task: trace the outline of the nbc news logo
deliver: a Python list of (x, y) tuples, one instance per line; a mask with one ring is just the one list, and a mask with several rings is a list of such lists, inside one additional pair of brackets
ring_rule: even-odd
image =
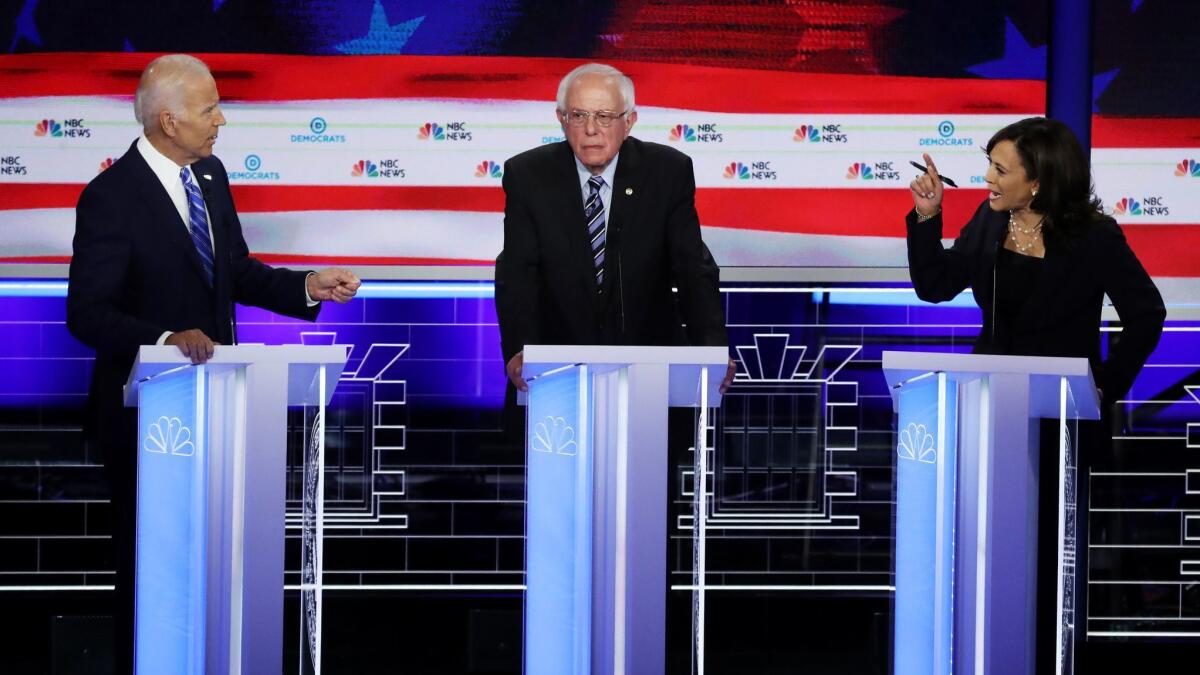
[(1167, 216), (1171, 213), (1163, 196), (1144, 196), (1140, 199), (1133, 197), (1123, 197), (1114, 204), (1113, 215), (1119, 217), (1142, 217)]
[(703, 123), (693, 127), (686, 124), (677, 124), (668, 131), (668, 141), (675, 142), (723, 143), (724, 139), (723, 134), (719, 132), (715, 123)]
[(475, 169), (475, 177), (480, 178), (492, 178), (497, 179), (502, 177), (503, 173), (500, 165), (493, 161), (489, 160), (485, 160), (477, 165)]
[(43, 119), (35, 126), (34, 137), (68, 138), (91, 138), (91, 131), (84, 123), (83, 118), (64, 119), (61, 123), (53, 119)]
[(388, 179), (405, 178), (405, 169), (401, 167), (398, 159), (391, 158), (375, 161), (367, 159), (360, 160), (351, 166), (351, 177), (379, 178)]
[(850, 165), (847, 170), (846, 179), (851, 180), (896, 181), (900, 179), (900, 173), (894, 166), (893, 161), (872, 163), (862, 162), (857, 162)]
[(773, 168), (770, 161), (757, 161), (746, 164), (734, 161), (724, 167), (723, 174), (724, 179), (743, 181), (775, 181), (779, 179), (777, 173)]
[(20, 160), (20, 156), (6, 156), (0, 155), (0, 175), (7, 176), (20, 176), (27, 175), (27, 167), (22, 164)]
[(465, 122), (448, 122), (443, 125), (435, 122), (429, 122), (418, 128), (417, 136), (418, 140), (451, 141), (457, 141), (468, 142), (472, 140), (472, 134), (467, 128)]
[(802, 124), (794, 130), (793, 141), (800, 143), (834, 143), (843, 144), (849, 142), (848, 134), (842, 130), (842, 124), (828, 124), (820, 126), (813, 124)]

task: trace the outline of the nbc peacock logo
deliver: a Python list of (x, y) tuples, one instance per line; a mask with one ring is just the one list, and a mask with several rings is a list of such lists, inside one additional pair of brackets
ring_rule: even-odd
[(723, 175), (724, 179), (729, 179), (748, 180), (750, 177), (749, 168), (740, 162), (732, 162), (724, 168)]
[(369, 160), (360, 160), (352, 166), (351, 173), (352, 177), (367, 177), (374, 178), (379, 177), (378, 166)]
[(445, 140), (445, 130), (439, 124), (430, 121), (419, 128), (417, 136), (418, 140), (434, 140), (438, 141)]
[(476, 166), (475, 173), (476, 178), (492, 178), (497, 179), (502, 177), (503, 173), (499, 164), (490, 160), (485, 160)]
[(114, 158), (108, 157), (99, 163), (99, 168), (98, 173), (102, 172), (111, 167), (114, 162)]
[(870, 180), (874, 178), (872, 167), (867, 163), (861, 162), (857, 162), (849, 166), (845, 179), (852, 180), (860, 179), (865, 180)]
[(53, 119), (44, 119), (36, 125), (34, 136), (39, 137), (48, 136), (58, 138), (63, 136), (62, 126)]
[(1184, 159), (1178, 163), (1175, 169), (1175, 176), (1180, 177), (1187, 177), (1200, 178), (1200, 161), (1193, 159)]
[(1114, 209), (1114, 215), (1120, 216), (1124, 215), (1139, 216), (1143, 214), (1142, 205), (1135, 198), (1129, 197), (1125, 197), (1116, 202)]
[(686, 124), (677, 124), (670, 130), (668, 138), (671, 142), (685, 141), (686, 142), (696, 142), (696, 131)]
[(813, 143), (820, 142), (821, 136), (819, 128), (815, 125), (806, 124), (799, 127), (795, 130), (793, 138), (794, 142), (806, 142)]

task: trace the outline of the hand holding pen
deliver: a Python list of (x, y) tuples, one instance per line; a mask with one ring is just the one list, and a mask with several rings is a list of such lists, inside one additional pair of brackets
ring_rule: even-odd
[(929, 154), (925, 153), (923, 157), (925, 164), (924, 168), (915, 162), (910, 162), (916, 167), (923, 170), (910, 184), (910, 189), (917, 213), (923, 216), (930, 217), (939, 212), (943, 198), (944, 188), (943, 183), (953, 185), (952, 181), (939, 174), (933, 161)]

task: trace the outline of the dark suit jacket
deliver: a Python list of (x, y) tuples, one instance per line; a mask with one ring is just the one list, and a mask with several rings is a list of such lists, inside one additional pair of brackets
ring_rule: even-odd
[(496, 263), (496, 303), (505, 362), (529, 344), (727, 345), (724, 311), (718, 288), (719, 269), (702, 240), (694, 201), (695, 187), (691, 158), (671, 148), (628, 137), (620, 149), (609, 210), (603, 287), (596, 283), (583, 208), (583, 195), (573, 153), (566, 142), (538, 147), (511, 158), (505, 165), (503, 184), (506, 196), (503, 251)]
[[(117, 419), (124, 419), (121, 391), (139, 346), (155, 344), (163, 332), (197, 328), (222, 345), (235, 343), (234, 302), (254, 305), (299, 318), (315, 319), (321, 305), (308, 308), (305, 296), (305, 272), (274, 269), (250, 258), (230, 193), (227, 173), (215, 156), (195, 163), (192, 167), (209, 212), (214, 243), (214, 284), (210, 287), (202, 271), (199, 255), (172, 201), (134, 144), (128, 152), (88, 184), (79, 198), (67, 301), (67, 325), (74, 337), (97, 351), (89, 397), (91, 429), (103, 445), (126, 442), (124, 430), (114, 429)], [(128, 446), (128, 461), (132, 461), (134, 446)]]
[[(1124, 396), (1141, 368), (1158, 343), (1166, 313), (1160, 293), (1128, 245), (1118, 224), (1108, 216), (1095, 220), (1072, 245), (1048, 243), (1042, 271), (1036, 290), (1023, 307), (1016, 326), (1006, 326), (1010, 339), (1006, 345), (996, 341), (994, 305), (997, 256), (1007, 234), (1008, 213), (992, 211), (985, 200), (949, 249), (942, 248), (942, 215), (919, 224), (911, 210), (907, 219), (908, 254), (911, 278), (918, 297), (929, 302), (949, 301), (970, 285), (983, 312), (983, 326), (975, 345), (975, 352), (1088, 358), (1105, 401), (1114, 401)], [(1105, 362), (1100, 359), (1099, 331), (1104, 294), (1110, 298), (1124, 327)]]

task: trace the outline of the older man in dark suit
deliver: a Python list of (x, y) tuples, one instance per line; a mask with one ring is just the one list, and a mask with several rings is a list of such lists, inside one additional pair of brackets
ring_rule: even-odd
[[(640, 141), (629, 136), (637, 118), (632, 81), (618, 70), (602, 64), (584, 64), (567, 75), (558, 88), (557, 115), (567, 141), (535, 148), (508, 160), (502, 180), (505, 192), (504, 249), (496, 263), (496, 303), (508, 378), (518, 390), (527, 389), (521, 374), (525, 344), (726, 345), (724, 311), (718, 288), (719, 269), (702, 240), (694, 202), (695, 186), (691, 158), (667, 146)], [(732, 360), (722, 390), (734, 376)]]
[(214, 78), (202, 62), (188, 55), (170, 55), (153, 60), (143, 72), (135, 102), (135, 113), (145, 132), (130, 149), (84, 189), (78, 204), (67, 303), (67, 325), (74, 336), (97, 351), (89, 396), (89, 435), (101, 448), (112, 493), (114, 541), (117, 549), (116, 673), (131, 672), (136, 473), (136, 413), (122, 405), (122, 388), (140, 345), (173, 344), (198, 364), (212, 357), (214, 345), (236, 343), (234, 303), (253, 305), (298, 318), (315, 320), (322, 300), (347, 301), (354, 295), (360, 282), (349, 270), (334, 268), (312, 273), (271, 268), (250, 257), (232, 199), (226, 170), (211, 153), (224, 120)]

